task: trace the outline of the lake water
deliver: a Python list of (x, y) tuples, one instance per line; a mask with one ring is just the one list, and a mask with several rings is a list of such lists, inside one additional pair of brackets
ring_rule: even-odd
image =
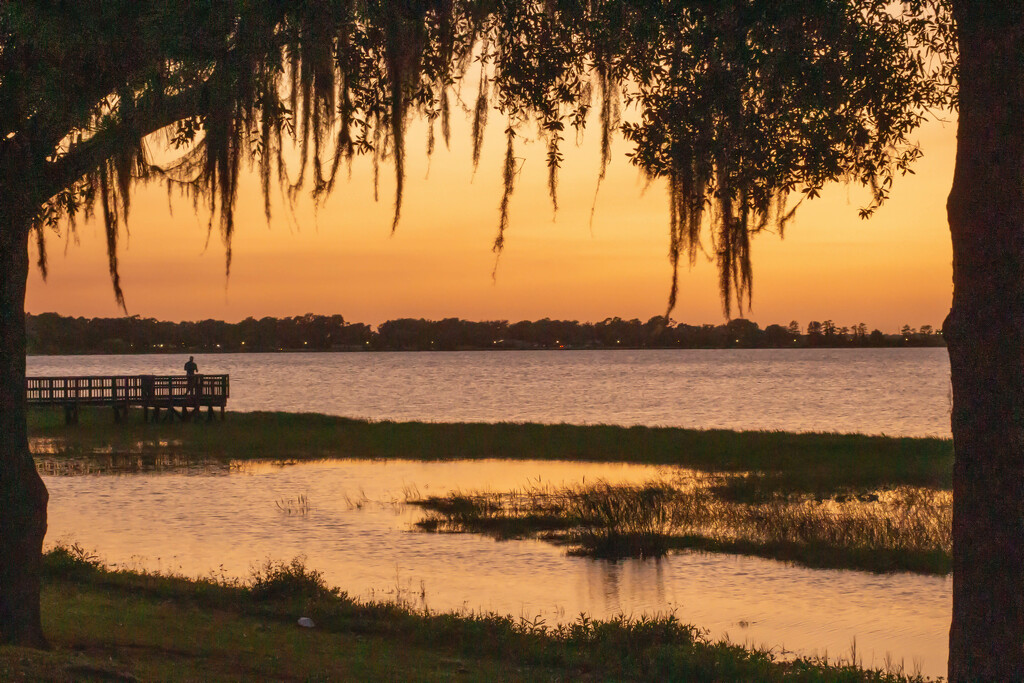
[[(696, 553), (675, 554), (658, 561), (598, 561), (565, 555), (563, 549), (538, 541), (499, 542), (476, 535), (433, 535), (411, 529), (421, 511), (402, 503), (409, 492), (426, 495), (461, 489), (506, 489), (527, 484), (646, 480), (664, 473), (652, 467), (553, 462), (368, 462), (339, 460), (286, 466), (256, 464), (129, 474), (45, 475), (51, 493), (49, 541), (74, 539), (116, 564), (197, 574), (247, 575), (251, 566), (267, 558), (286, 560), (301, 554), (333, 584), (358, 597), (401, 600), (439, 610), (493, 611), (551, 623), (572, 620), (582, 611), (595, 618), (673, 612), (682, 620), (706, 629), (713, 636), (803, 654), (848, 655), (854, 640), (865, 665), (882, 666), (888, 657), (931, 676), (944, 674), (951, 598), (948, 578), (805, 569), (758, 558)], [(196, 356), (201, 372), (231, 374), (230, 410), (313, 411), (359, 418), (437, 421), (507, 421), (636, 424), (714, 428), (852, 432), (916, 436), (949, 436), (949, 363), (944, 349), (809, 350), (663, 350), (412, 353), (227, 354)], [(180, 374), (187, 355), (29, 357), (29, 375)], [(312, 505), (307, 514), (290, 514), (284, 509), (301, 494)]]
[[(424, 462), (331, 460), (283, 466), (263, 463), (131, 474), (44, 475), (51, 494), (49, 540), (73, 539), (115, 564), (196, 575), (247, 576), (251, 566), (269, 558), (284, 560), (304, 554), (308, 565), (324, 572), (329, 583), (361, 598), (403, 601), (436, 610), (489, 611), (553, 623), (573, 620), (582, 612), (597, 618), (675, 613), (678, 618), (708, 630), (710, 636), (807, 655), (849, 656), (853, 641), (865, 666), (882, 666), (888, 658), (929, 675), (944, 675), (951, 596), (949, 579), (906, 574), (882, 575), (851, 571), (811, 570), (759, 558), (687, 552), (656, 560), (603, 561), (567, 556), (564, 549), (539, 541), (499, 541), (471, 534), (427, 534), (411, 527), (423, 512), (404, 503), (405, 497), (477, 489), (506, 490), (520, 486), (573, 484), (601, 478), (613, 482), (640, 482), (672, 473), (670, 469), (636, 465), (523, 461)], [(303, 495), (310, 509), (302, 514), (295, 502)]]
[[(516, 422), (637, 424), (710, 428), (853, 432), (909, 436), (949, 436), (950, 392), (948, 358), (944, 348), (910, 349), (652, 350), (583, 351), (516, 351), (392, 353), (306, 353), (198, 355), (196, 359), (201, 372), (232, 375), (229, 409), (316, 412), (359, 418), (459, 422)], [(29, 375), (181, 374), (186, 355), (129, 355), (121, 356), (35, 356), (28, 359)]]

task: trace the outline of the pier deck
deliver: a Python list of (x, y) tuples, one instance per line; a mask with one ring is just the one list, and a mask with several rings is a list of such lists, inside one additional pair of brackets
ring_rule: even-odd
[(26, 384), (28, 406), (62, 406), (65, 411), (65, 422), (76, 425), (80, 406), (108, 406), (113, 408), (115, 421), (121, 421), (130, 407), (142, 407), (144, 421), (158, 421), (165, 409), (163, 420), (181, 419), (186, 421), (194, 419), (204, 407), (208, 412), (208, 419), (212, 419), (216, 407), (223, 420), (229, 392), (229, 375), (197, 375), (190, 381), (186, 375), (176, 376), (142, 375), (132, 376), (36, 377), (28, 377)]

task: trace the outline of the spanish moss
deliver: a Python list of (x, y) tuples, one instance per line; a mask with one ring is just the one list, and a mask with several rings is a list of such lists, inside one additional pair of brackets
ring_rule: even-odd
[[(509, 120), (495, 251), (503, 249), (516, 170), (514, 140), (524, 126), (537, 126), (546, 148), (547, 190), (555, 210), (566, 126), (582, 131), (591, 113), (591, 83), (596, 90), (600, 147), (597, 186), (605, 179), (615, 133), (624, 135), (629, 161), (668, 186), (669, 262), (673, 275), (667, 311), (677, 305), (683, 253), (691, 265), (702, 251), (702, 232), (717, 266), (724, 313), (750, 306), (752, 299), (751, 238), (771, 225), (781, 234), (794, 209), (785, 210), (785, 197), (794, 192), (813, 199), (828, 182), (854, 182), (869, 188), (872, 199), (861, 215), (870, 215), (886, 198), (893, 179), (921, 155), (909, 137), (930, 108), (950, 102), (949, 71), (939, 59), (932, 68), (922, 53), (950, 48), (930, 3), (904, 3), (902, 11), (872, 3), (853, 13), (843, 0), (786, 0), (754, 12), (742, 1), (708, 6), (675, 0), (643, 6), (621, 0), (498, 0), (305, 0), (289, 3), (254, 0), (240, 13), (234, 3), (216, 3), (202, 10), (190, 3), (157, 2), (143, 10), (125, 5), (117, 22), (64, 36), (65, 50), (87, 52), (87, 41), (109, 41), (110, 62), (79, 65), (70, 82), (112, 84), (96, 98), (84, 84), (63, 94), (78, 104), (74, 121), (53, 121), (16, 103), (0, 117), (6, 130), (29, 117), (47, 131), (50, 186), (40, 192), (38, 225), (53, 226), (99, 199), (107, 237), (109, 270), (116, 300), (123, 305), (117, 255), (119, 230), (126, 228), (133, 184), (151, 177), (184, 190), (204, 206), (224, 245), (229, 274), (241, 162), (257, 167), (266, 221), (271, 221), (273, 175), (291, 203), (311, 173), (311, 197), (318, 203), (332, 192), (341, 162), (364, 154), (373, 166), (374, 198), (379, 198), (379, 164), (392, 162), (395, 174), (393, 230), (399, 225), (406, 182), (406, 124), (414, 115), (430, 120), (426, 151), (433, 152), (435, 121), (447, 146), (451, 136), (450, 97), (471, 72), (478, 81), (469, 113), (473, 169), (478, 166), (491, 109)], [(162, 130), (180, 157), (157, 165), (146, 158), (144, 140)], [(58, 21), (46, 8), (20, 4), (5, 11), (13, 20), (29, 25)], [(142, 41), (154, 50), (137, 69), (125, 70), (124, 46)], [(40, 268), (45, 271), (45, 239), (37, 234)], [(286, 149), (298, 152), (290, 182)], [(885, 81), (886, 88), (849, 87)], [(0, 81), (2, 97), (16, 84)], [(22, 54), (13, 48), (2, 59)]]
[(503, 169), (503, 193), (499, 207), (499, 222), (498, 231), (493, 244), (492, 249), (496, 255), (495, 265), (491, 277), (496, 277), (498, 261), (504, 247), (505, 232), (509, 223), (509, 202), (514, 189), (514, 183), (516, 172), (516, 163), (514, 151), (515, 128), (510, 122), (505, 131), (506, 137), (506, 151)]

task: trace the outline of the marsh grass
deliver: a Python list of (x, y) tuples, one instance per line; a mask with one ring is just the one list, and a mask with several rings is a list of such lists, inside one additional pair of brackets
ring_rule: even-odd
[(124, 424), (114, 424), (108, 410), (81, 410), (79, 426), (64, 426), (62, 412), (34, 408), (28, 416), (32, 449), (38, 456), (60, 459), (95, 456), (152, 459), (165, 455), (200, 462), (259, 459), (298, 460), (334, 458), (448, 460), (457, 459), (522, 459), (644, 463), (673, 465), (706, 472), (757, 473), (762, 478), (728, 483), (747, 490), (736, 495), (756, 496), (758, 489), (824, 496), (903, 485), (949, 489), (952, 469), (952, 445), (949, 439), (897, 438), (849, 434), (728, 431), (598, 425), (476, 424), (363, 421), (323, 415), (261, 412), (229, 413), (225, 422), (144, 424), (139, 416), (131, 413)]
[[(19, 648), (0, 647), (0, 678), (11, 680), (69, 679), (68, 672), (88, 671), (147, 680), (191, 680), (229, 678), (308, 680), (491, 680), (776, 681), (917, 682), (925, 680), (894, 665), (887, 671), (864, 670), (856, 660), (783, 659), (771, 651), (744, 648), (728, 641), (711, 641), (704, 632), (670, 615), (597, 621), (582, 615), (570, 624), (548, 625), (544, 621), (493, 614), (438, 612), (410, 609), (397, 604), (361, 602), (325, 585), (323, 577), (300, 560), (264, 563), (247, 581), (210, 578), (197, 579), (103, 568), (90, 553), (71, 547), (54, 549), (45, 556), (44, 614), (56, 649), (38, 656)], [(316, 622), (315, 630), (295, 627), (297, 616), (308, 616)], [(65, 573), (70, 564), (92, 568), (86, 573)]]
[(944, 574), (950, 570), (952, 500), (949, 492), (904, 486), (885, 491), (823, 498), (763, 491), (743, 502), (724, 492), (735, 491), (723, 478), (697, 473), (671, 480), (654, 481), (640, 485), (614, 485), (604, 482), (560, 488), (530, 488), (501, 493), (456, 493), (414, 501), (429, 512), (416, 526), (426, 531), (477, 532), (501, 538), (538, 537), (570, 545), (570, 552), (602, 558), (662, 556), (671, 549), (688, 548), (759, 555), (798, 562), (810, 566)]
[(429, 509), (434, 513), (415, 523), (420, 529), (437, 532), (459, 532), (471, 529), (503, 540), (521, 538), (541, 533), (567, 530), (576, 524), (577, 520), (566, 510), (564, 499), (542, 488), (531, 487), (504, 493), (451, 494), (443, 497), (430, 497), (422, 500), (410, 499), (408, 503)]
[(275, 505), (278, 510), (286, 515), (307, 516), (313, 508), (308, 497), (304, 494), (300, 494), (293, 498), (283, 498), (275, 501)]
[(606, 558), (627, 557), (652, 557), (664, 555), (671, 544), (671, 536), (678, 535), (679, 527), (676, 510), (679, 491), (662, 482), (653, 482), (638, 486), (628, 485), (614, 486), (603, 481), (594, 485), (577, 487), (566, 492), (567, 510), (580, 522), (567, 536), (583, 554)]
[(356, 496), (352, 496), (347, 493), (343, 494), (343, 498), (349, 510), (362, 510), (367, 504), (371, 502), (370, 500), (361, 488)]

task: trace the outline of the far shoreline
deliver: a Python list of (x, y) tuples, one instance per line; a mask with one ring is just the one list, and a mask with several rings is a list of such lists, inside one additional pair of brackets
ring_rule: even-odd
[(789, 352), (822, 350), (833, 351), (900, 351), (945, 350), (945, 346), (884, 346), (880, 347), (862, 346), (770, 347), (647, 347), (643, 346), (575, 347), (566, 347), (513, 348), (509, 347), (495, 348), (478, 347), (449, 349), (391, 349), (387, 348), (373, 349), (285, 349), (266, 350), (185, 348), (168, 350), (126, 351), (93, 351), (70, 353), (27, 353), (25, 357), (124, 356), (170, 356), (194, 354), (215, 355), (298, 354), (398, 354), (404, 353), (427, 354), (475, 353), (522, 352), (583, 352), (660, 351), (680, 352), (693, 351), (720, 351), (725, 352), (748, 351), (785, 351)]

